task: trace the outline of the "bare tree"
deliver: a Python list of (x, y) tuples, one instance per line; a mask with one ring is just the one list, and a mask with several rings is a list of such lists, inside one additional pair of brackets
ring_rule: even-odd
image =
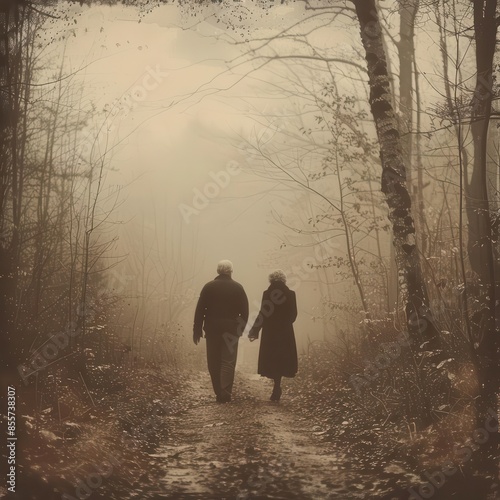
[(492, 236), (492, 218), (490, 212), (487, 181), (487, 157), (488, 131), (492, 109), (493, 93), (493, 58), (497, 41), (496, 36), (499, 23), (496, 0), (476, 0), (472, 2), (474, 22), (474, 34), (476, 54), (476, 83), (471, 105), (471, 129), (474, 151), (473, 170), (468, 181), (468, 171), (464, 171), (465, 179), (466, 209), (468, 220), (468, 250), (471, 267), (478, 275), (480, 282), (479, 299), (483, 308), (480, 321), (476, 321), (477, 329), (475, 337), (479, 342), (478, 352), (482, 360), (481, 378), (483, 411), (496, 400), (499, 380), (500, 328), (495, 319), (497, 310), (495, 273), (499, 271), (495, 267)]

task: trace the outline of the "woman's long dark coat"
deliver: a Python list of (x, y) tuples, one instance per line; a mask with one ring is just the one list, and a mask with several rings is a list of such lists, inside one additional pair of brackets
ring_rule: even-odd
[(257, 336), (262, 327), (262, 336), (259, 353), (258, 368), (258, 374), (271, 378), (282, 376), (289, 377), (294, 377), (297, 372), (298, 367), (297, 352), (293, 324), (297, 316), (296, 294), (280, 281), (273, 281), (263, 294), (261, 308), (250, 334)]

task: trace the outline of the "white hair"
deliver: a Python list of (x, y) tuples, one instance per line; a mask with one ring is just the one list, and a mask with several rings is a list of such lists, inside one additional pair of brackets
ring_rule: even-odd
[(233, 265), (231, 261), (227, 260), (221, 260), (218, 264), (217, 268), (217, 272), (220, 276), (221, 274), (230, 275), (233, 271)]
[(278, 269), (269, 274), (269, 282), (282, 281), (280, 282), (286, 283), (286, 274), (280, 269)]

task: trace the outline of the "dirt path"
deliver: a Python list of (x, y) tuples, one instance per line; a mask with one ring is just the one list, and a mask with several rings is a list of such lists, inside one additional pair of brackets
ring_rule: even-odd
[(369, 498), (359, 474), (342, 468), (343, 458), (321, 441), (312, 423), (293, 413), (285, 394), (280, 404), (269, 401), (271, 387), (267, 381), (255, 375), (237, 373), (233, 401), (228, 404), (216, 404), (212, 396), (208, 375), (202, 373), (190, 383), (186, 395), (192, 400), (188, 410), (174, 416), (167, 417), (171, 431), (167, 439), (151, 456), (151, 467), (160, 467), (164, 474), (157, 484), (148, 485), (130, 495), (130, 499), (170, 498), (175, 499), (225, 499), (279, 498), (284, 499), (346, 499)]

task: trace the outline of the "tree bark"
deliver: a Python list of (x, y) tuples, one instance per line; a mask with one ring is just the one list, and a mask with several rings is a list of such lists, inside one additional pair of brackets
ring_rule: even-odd
[(487, 167), (488, 131), (491, 114), (493, 95), (493, 60), (496, 42), (497, 22), (496, 18), (497, 0), (473, 0), (474, 27), (476, 58), (476, 82), (474, 94), (471, 103), (471, 129), (474, 151), (473, 167), (470, 179), (465, 178), (465, 195), (468, 224), (468, 251), (471, 268), (477, 274), (479, 281), (478, 295), (479, 309), (474, 316), (472, 325), (474, 338), (479, 359), (480, 399), (478, 403), (478, 411), (484, 415), (490, 407), (497, 410), (497, 396), (499, 380), (499, 326), (496, 317), (495, 263), (492, 236), (492, 223), (488, 195), (488, 171)]
[[(10, 195), (14, 194), (13, 181), (15, 174), (13, 164), (13, 158), (16, 153), (12, 148), (13, 140), (17, 126), (17, 118), (14, 113), (16, 97), (12, 79), (12, 56), (11, 52), (14, 23), (19, 17), (19, 5), (15, 2), (6, 2), (0, 10), (0, 85), (3, 90), (0, 94), (0, 240), (0, 303), (1, 347), (2, 357), (0, 361), (2, 374), (11, 377), (15, 372), (18, 343), (14, 344), (16, 339), (13, 333), (13, 313), (15, 309), (15, 300), (17, 264), (16, 257), (18, 256), (17, 245), (18, 240), (16, 227), (10, 228), (8, 220), (16, 220), (15, 203), (9, 203)], [(12, 214), (7, 213), (12, 205)]]
[(412, 183), (411, 166), (413, 147), (413, 67), (415, 49), (414, 40), (414, 25), (419, 3), (418, 0), (411, 1), (405, 0), (400, 0), (400, 39), (397, 44), (399, 63), (399, 79), (400, 83), (399, 88), (399, 109), (402, 116), (403, 124), (403, 134), (401, 139), (404, 158), (407, 171), (407, 186), (410, 193), (412, 192)]

